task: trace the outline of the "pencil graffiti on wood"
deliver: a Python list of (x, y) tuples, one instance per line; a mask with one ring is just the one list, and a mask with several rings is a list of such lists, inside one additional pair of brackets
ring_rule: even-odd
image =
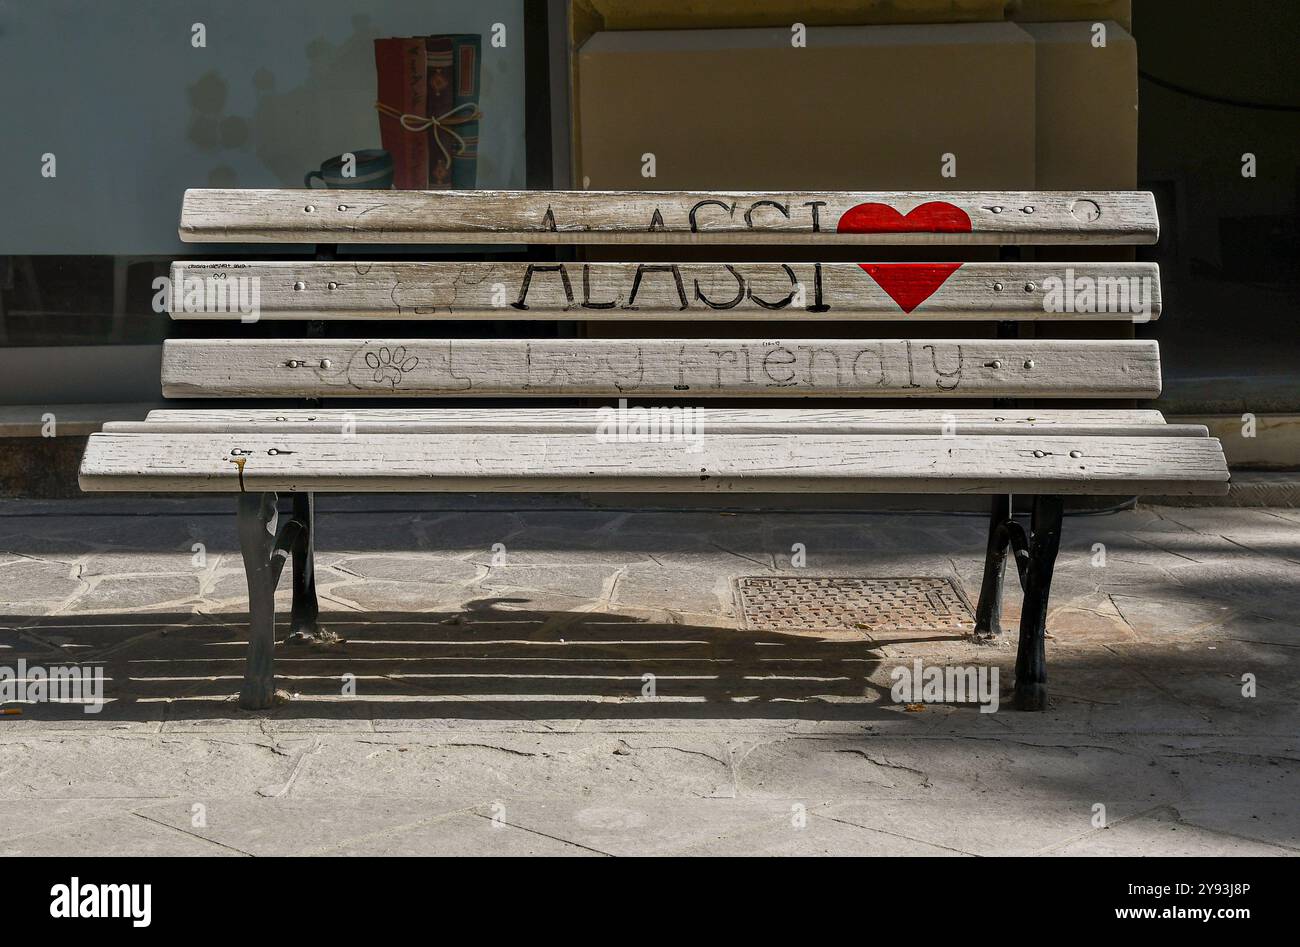
[(1159, 233), (1151, 194), (1128, 191), (1088, 192), (775, 192), (421, 191), (388, 191), (380, 201), (353, 193), (347, 203), (310, 203), (299, 191), (192, 189), (186, 192), (182, 214), (181, 237), (193, 242), (303, 241), (392, 243), (455, 242), (616, 243), (745, 243), (956, 244), (1154, 243)]
[[(1150, 321), (1160, 314), (1158, 267), (1148, 263), (1096, 263), (1074, 264), (1006, 262), (851, 263), (847, 262), (587, 263), (455, 262), (276, 262), (240, 264), (239, 277), (256, 283), (261, 319), (442, 318), (543, 320), (551, 317), (584, 320), (656, 318), (872, 320), (900, 318), (962, 320), (1021, 319)], [(229, 262), (189, 262), (172, 266), (171, 280), (176, 286), (226, 281)], [(194, 292), (199, 305), (189, 305), (190, 294), (177, 295), (169, 310), (177, 319), (232, 318), (225, 308), (203, 305), (204, 293)]]

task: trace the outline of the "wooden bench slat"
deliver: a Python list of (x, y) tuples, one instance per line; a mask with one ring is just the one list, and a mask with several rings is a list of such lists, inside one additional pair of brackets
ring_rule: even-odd
[(212, 340), (167, 340), (163, 353), (162, 386), (166, 397), (360, 397), (393, 396), (464, 397), (521, 395), (578, 396), (951, 397), (1152, 398), (1161, 391), (1158, 346), (1151, 340), (874, 340), (808, 339), (777, 341), (733, 340), (592, 339)]
[(185, 192), (179, 233), (186, 242), (427, 243), (586, 243), (781, 244), (802, 243), (881, 244), (1150, 244), (1159, 238), (1154, 196), (1142, 191), (884, 192), (412, 191), (225, 189), (190, 189)]
[[(404, 434), (483, 433), (593, 433), (599, 429), (599, 420), (589, 424), (551, 424), (505, 419), (472, 422), (366, 421), (345, 418), (333, 421), (247, 422), (130, 421), (105, 423), (102, 430), (115, 433), (226, 433), (249, 432), (304, 433), (381, 433)], [(890, 422), (869, 423), (777, 422), (713, 423), (706, 414), (702, 416), (703, 431), (710, 435), (755, 434), (816, 434), (825, 435), (944, 434), (945, 422), (913, 424)], [(1058, 435), (1195, 437), (1208, 435), (1208, 427), (1195, 424), (1078, 425), (1061, 424), (1050, 426), (1050, 433)], [(1046, 432), (1043, 426), (1028, 424), (993, 424), (963, 423), (951, 420), (947, 424), (950, 434), (977, 436), (1000, 435), (1040, 435)], [(663, 413), (646, 417), (667, 417)]]
[[(265, 319), (585, 319), (887, 320), (900, 319), (1081, 321), (1100, 320), (1152, 321), (1160, 316), (1159, 267), (1150, 263), (527, 263), (497, 262), (200, 262), (173, 263), (171, 315), (178, 319), (239, 319), (241, 299)], [(238, 280), (255, 280), (246, 288)]]
[[(613, 424), (662, 426), (682, 423), (684, 409), (680, 407), (629, 407), (625, 404), (618, 407), (566, 409), (471, 409), (415, 412), (399, 409), (262, 411), (154, 411), (148, 419), (110, 422), (102, 430), (119, 433), (224, 433), (244, 432), (441, 434), (446, 433), (597, 433)], [(1182, 436), (1209, 436), (1204, 425), (1152, 422), (1152, 411), (1098, 412), (1111, 417), (1101, 419), (1084, 412), (1051, 412), (1076, 418), (1045, 418), (1035, 411), (1032, 420), (989, 412), (892, 409), (878, 410), (716, 409), (691, 407), (692, 425), (710, 435), (753, 434), (792, 434), (839, 435), (854, 434), (1031, 435)]]
[[(751, 423), (816, 424), (833, 425), (891, 423), (938, 426), (951, 416), (961, 424), (1004, 424), (1009, 426), (1050, 427), (1054, 425), (1089, 426), (1168, 426), (1162, 412), (1150, 409), (964, 408), (726, 408), (709, 406), (706, 413), (711, 424), (741, 425)], [(334, 424), (350, 418), (360, 422), (379, 423), (402, 421), (435, 424), (479, 424), (503, 416), (502, 408), (412, 407), (393, 408), (227, 408), (160, 408), (149, 411), (145, 421), (185, 423), (261, 423), (325, 421)], [(505, 409), (522, 425), (580, 425), (593, 429), (602, 416), (600, 407), (566, 408), (524, 407)]]
[(607, 441), (590, 435), (452, 434), (430, 437), (383, 434), (99, 434), (91, 435), (79, 478), (83, 490), (179, 490), (199, 492), (274, 491), (378, 491), (543, 492), (556, 490), (702, 492), (1070, 493), (1074, 494), (1160, 493), (1219, 494), (1226, 492), (1227, 472), (1219, 442), (1213, 438), (1105, 437), (1001, 437), (740, 435), (679, 441)]

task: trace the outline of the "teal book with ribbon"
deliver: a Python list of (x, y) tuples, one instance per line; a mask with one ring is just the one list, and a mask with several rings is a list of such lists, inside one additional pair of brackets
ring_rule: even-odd
[(431, 118), (429, 160), (429, 188), (473, 189), (476, 185), (480, 111), (478, 105), (481, 71), (481, 37), (478, 33), (426, 36), (428, 95), (428, 113)]

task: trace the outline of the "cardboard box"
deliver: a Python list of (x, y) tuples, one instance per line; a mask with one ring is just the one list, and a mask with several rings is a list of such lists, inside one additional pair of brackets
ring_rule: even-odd
[[(1035, 181), (1034, 44), (1017, 25), (1002, 22), (919, 26), (901, 25), (818, 28), (806, 48), (793, 48), (789, 28), (598, 32), (578, 49), (576, 185), (599, 189), (1031, 189)], [(956, 177), (942, 175), (944, 154), (955, 155)], [(643, 177), (643, 155), (654, 154), (655, 177)]]
[(1019, 27), (1034, 38), (1036, 83), (1036, 184), (1039, 189), (1134, 189), (1137, 181), (1138, 112), (1137, 46), (1132, 36), (1115, 21), (1103, 21), (1105, 46), (1094, 46), (1095, 26), (1092, 22), (1020, 23)]

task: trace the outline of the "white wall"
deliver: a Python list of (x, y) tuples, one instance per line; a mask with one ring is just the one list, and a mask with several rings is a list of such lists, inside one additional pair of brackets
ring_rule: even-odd
[[(374, 38), (460, 32), (483, 34), (479, 188), (524, 187), (524, 44), (521, 0), (18, 0), (0, 6), (0, 254), (170, 254), (184, 250), (176, 235), (181, 194), (187, 186), (300, 187), (305, 173), (335, 154), (380, 146), (375, 100)], [(200, 21), (208, 28), (206, 49), (191, 46), (191, 26)], [(57, 178), (41, 177), (41, 155), (56, 154)], [(490, 47), (493, 23), (506, 25), (506, 48)]]

